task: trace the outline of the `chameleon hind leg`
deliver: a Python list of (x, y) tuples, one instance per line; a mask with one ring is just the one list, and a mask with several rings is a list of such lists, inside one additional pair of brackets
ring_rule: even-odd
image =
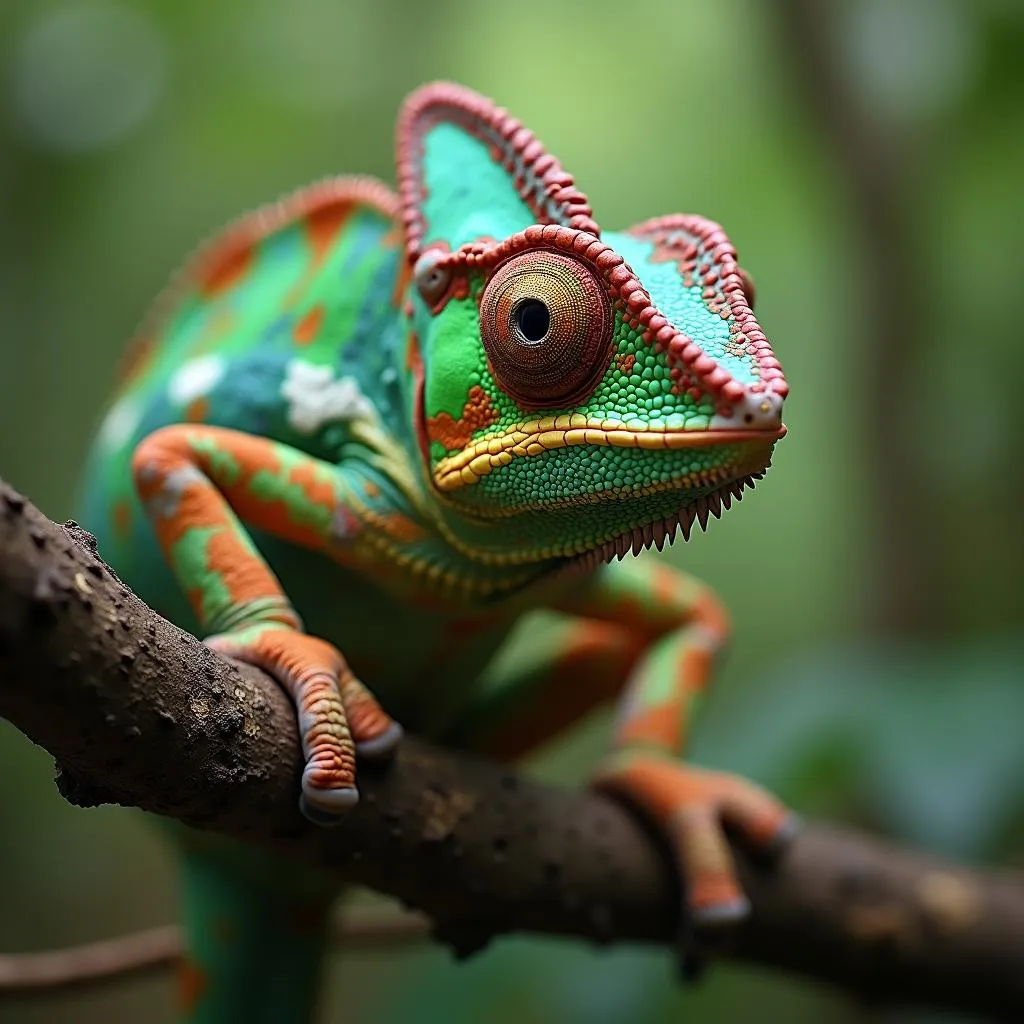
[(533, 636), (528, 650), (517, 650), (513, 665), (490, 665), (462, 716), (446, 731), (445, 740), (455, 746), (508, 762), (514, 761), (570, 728), (591, 710), (614, 699), (643, 652), (643, 643), (630, 630), (573, 616), (551, 625), (540, 644)]
[(184, 951), (177, 967), (176, 1020), (182, 1024), (310, 1024), (316, 1017), (321, 980), (329, 948), (331, 912), (342, 890), (335, 878), (314, 869), (292, 870), (291, 862), (280, 855), (208, 832), (192, 830), (171, 819), (159, 819), (159, 826), (177, 846), (180, 866), (180, 889)]
[(623, 799), (654, 820), (676, 852), (690, 919), (697, 928), (731, 923), (749, 912), (723, 828), (729, 826), (752, 848), (768, 851), (781, 845), (794, 828), (795, 818), (781, 803), (754, 783), (730, 774), (704, 770), (681, 762), (688, 723), (711, 676), (714, 659), (727, 640), (729, 623), (715, 596), (700, 582), (653, 560), (608, 565), (579, 591), (552, 604), (555, 609), (571, 615), (562, 629), (563, 642), (546, 663), (531, 662), (487, 690), (493, 698), (483, 701), (476, 714), (475, 748), (493, 755), (515, 755), (555, 735), (582, 712), (622, 692), (612, 751), (594, 774), (594, 787)]
[(184, 590), (212, 649), (265, 669), (279, 681), (295, 702), (306, 765), (302, 780), (301, 806), (307, 817), (322, 824), (335, 821), (358, 800), (355, 778), (356, 754), (371, 756), (389, 752), (402, 733), (351, 671), (342, 655), (333, 645), (303, 633), (301, 622), (276, 578), (255, 547), (242, 522), (291, 542), (339, 556), (335, 524), (350, 518), (345, 508), (345, 485), (339, 468), (278, 443), (232, 430), (196, 425), (163, 427), (143, 440), (132, 456), (135, 483), (163, 551)]

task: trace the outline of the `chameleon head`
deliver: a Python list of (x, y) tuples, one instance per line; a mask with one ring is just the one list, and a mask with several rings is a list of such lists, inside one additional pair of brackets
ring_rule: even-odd
[(410, 320), (407, 397), (426, 473), (448, 508), (481, 530), (500, 537), (517, 562), (569, 557), (592, 563), (657, 544), (718, 514), (768, 467), (774, 445), (784, 433), (780, 412), (788, 389), (780, 367), (753, 314), (753, 289), (721, 227), (696, 215), (659, 217), (622, 232), (602, 232), (572, 179), (521, 124), (480, 96), (452, 85), (423, 87), (408, 100), (399, 125), (399, 163), (409, 271), (406, 312)]

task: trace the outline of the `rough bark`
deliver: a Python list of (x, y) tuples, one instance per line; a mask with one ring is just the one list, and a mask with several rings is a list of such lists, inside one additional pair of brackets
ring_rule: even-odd
[[(603, 943), (623, 941), (678, 944), (681, 898), (664, 850), (643, 823), (615, 803), (596, 795), (538, 784), (502, 766), (407, 739), (389, 766), (360, 768), (361, 804), (341, 826), (325, 830), (308, 825), (297, 811), (300, 756), (292, 708), (279, 688), (263, 673), (224, 660), (149, 609), (101, 562), (87, 533), (51, 523), (22, 497), (0, 482), (0, 713), (51, 753), (59, 766), (58, 784), (68, 801), (83, 806), (109, 802), (133, 806), (269, 848), (403, 900), (438, 921), (437, 935), (466, 955), (497, 935), (515, 931), (573, 936)], [(756, 864), (737, 850), (754, 911), (723, 955), (840, 985), (859, 997), (931, 1004), (1024, 1019), (1024, 884), (1011, 873), (969, 872), (847, 830), (809, 824), (774, 864)]]

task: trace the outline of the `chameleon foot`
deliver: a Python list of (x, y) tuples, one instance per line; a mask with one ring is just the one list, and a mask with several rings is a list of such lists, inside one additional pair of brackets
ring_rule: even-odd
[(260, 667), (274, 676), (292, 698), (296, 706), (300, 736), (306, 762), (302, 778), (301, 811), (310, 820), (321, 825), (337, 824), (358, 801), (355, 774), (357, 755), (371, 757), (389, 754), (403, 734), (399, 725), (390, 719), (367, 689), (352, 674), (340, 652), (330, 643), (275, 624), (255, 626), (206, 638), (206, 644), (217, 652)]
[(340, 683), (341, 696), (355, 743), (356, 754), (360, 757), (375, 758), (383, 757), (391, 754), (404, 734), (401, 726), (386, 715), (368, 689), (349, 672), (343, 678)]
[(300, 812), (312, 823), (327, 827), (340, 823), (348, 811), (355, 807), (359, 798), (358, 790), (353, 786), (326, 790), (307, 787), (305, 773), (302, 782), (303, 790), (299, 799)]
[(682, 878), (688, 907), (684, 919), (695, 934), (723, 933), (750, 913), (750, 905), (740, 886), (723, 826), (729, 826), (749, 848), (765, 856), (779, 853), (796, 830), (797, 818), (768, 793), (749, 781), (731, 775), (701, 770), (653, 753), (623, 750), (605, 763), (594, 779), (594, 788), (618, 796), (652, 817), (672, 845)]

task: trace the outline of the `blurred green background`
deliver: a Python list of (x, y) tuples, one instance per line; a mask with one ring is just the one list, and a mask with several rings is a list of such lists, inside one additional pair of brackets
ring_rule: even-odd
[[(748, 773), (775, 788), (806, 815), (843, 819), (969, 862), (1024, 864), (1024, 584), (1024, 456), (1022, 239), (1024, 5), (1012, 0), (770, 0), (493, 3), (303, 0), (213, 4), (202, 0), (28, 0), (0, 5), (0, 472), (58, 520), (70, 514), (73, 484), (124, 343), (148, 301), (194, 244), (237, 213), (320, 175), (357, 170), (392, 180), (392, 124), (402, 96), (426, 79), (453, 78), (493, 96), (539, 133), (589, 194), (599, 221), (615, 227), (674, 210), (700, 212), (724, 224), (758, 287), (758, 314), (790, 377), (789, 427), (770, 474), (739, 510), (666, 557), (715, 583), (736, 617), (735, 649), (697, 732), (696, 758)], [(504, 940), (467, 965), (453, 965), (442, 950), (336, 957), (325, 1020), (390, 1022), (933, 1021), (944, 1017), (868, 1011), (823, 990), (754, 970), (720, 967), (697, 991), (679, 991), (663, 953)], [(50, 758), (0, 722), (0, 950), (28, 950), (93, 939), (172, 919), (174, 879), (171, 860), (140, 815), (118, 809), (72, 810), (54, 792)], [(169, 979), (131, 981), (97, 993), (0, 1004), (0, 1022), (168, 1021)], [(603, 745), (606, 718), (600, 715), (529, 766), (546, 777), (578, 782)]]

